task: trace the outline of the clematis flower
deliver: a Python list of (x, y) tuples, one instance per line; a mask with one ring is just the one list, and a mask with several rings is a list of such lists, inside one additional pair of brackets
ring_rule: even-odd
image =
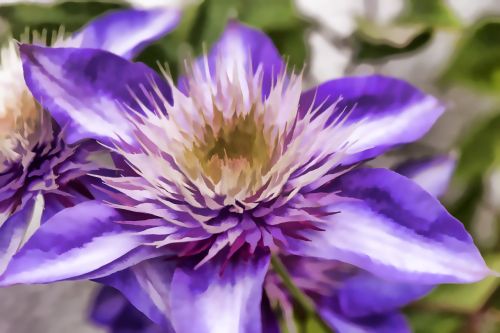
[(192, 63), (176, 86), (165, 72), (163, 78), (142, 64), (132, 62), (100, 50), (21, 45), (25, 79), (31, 91), (61, 125), (73, 132), (72, 142), (94, 138), (109, 148), (122, 171), (120, 177), (99, 177), (111, 189), (106, 200), (87, 201), (57, 213), (41, 227), (14, 258), (0, 279), (0, 284), (46, 283), (70, 279), (94, 279), (120, 290), (129, 301), (166, 332), (269, 332), (261, 314), (263, 284), (272, 255), (288, 255), (344, 262), (389, 282), (427, 284), (475, 282), (491, 273), (463, 225), (447, 212), (438, 200), (408, 178), (386, 169), (361, 167), (361, 163), (395, 146), (416, 140), (425, 134), (444, 110), (437, 100), (400, 80), (381, 76), (355, 77), (333, 80), (302, 93), (301, 74), (289, 73), (271, 40), (261, 32), (232, 21), (208, 55)]
[[(100, 162), (103, 158), (102, 148), (90, 140), (76, 144), (68, 144), (64, 138), (77, 134), (62, 130), (53, 123), (51, 118), (34, 99), (24, 82), (21, 58), (14, 41), (10, 41), (0, 52), (0, 190), (0, 272), (4, 270), (10, 258), (31, 235), (36, 228), (54, 213), (63, 208), (92, 197), (87, 188), (91, 180), (84, 176), (104, 165)], [(111, 13), (97, 19), (72, 36), (64, 37), (61, 31), (53, 35), (52, 42), (55, 47), (63, 45), (67, 46), (104, 49), (129, 58), (138, 52), (149, 42), (160, 37), (175, 26), (179, 18), (178, 11), (154, 11), (124, 10)], [(34, 32), (33, 39), (39, 43), (46, 43), (46, 33), (38, 34)]]
[[(399, 308), (427, 294), (433, 287), (432, 285), (420, 284), (397, 283), (379, 278), (354, 266), (340, 262), (288, 255), (279, 257), (294, 284), (310, 297), (323, 320), (337, 333), (363, 332), (386, 332), (397, 333), (410, 331), (404, 317), (398, 313)], [(139, 311), (118, 291), (105, 285), (99, 292), (91, 307), (90, 320), (96, 324), (108, 328), (110, 333), (119, 333), (125, 331), (132, 333), (148, 333), (161, 332), (161, 328)], [(444, 194), (455, 166), (455, 159), (450, 156), (443, 155), (435, 157), (409, 161), (397, 167), (396, 171), (411, 178), (431, 194), (437, 197)], [(282, 315), (289, 332), (298, 332), (294, 319), (294, 299), (287, 289), (280, 275), (272, 271), (267, 274), (264, 285), (265, 299), (269, 301), (273, 309), (277, 309)], [(261, 309), (263, 318), (267, 318), (266, 332), (280, 332), (276, 317), (266, 302)]]

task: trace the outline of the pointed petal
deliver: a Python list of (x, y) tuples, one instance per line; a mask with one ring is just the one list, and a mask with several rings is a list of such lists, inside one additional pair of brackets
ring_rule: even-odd
[(337, 304), (341, 313), (348, 317), (361, 317), (382, 314), (397, 311), (402, 307), (424, 296), (432, 289), (433, 285), (402, 283), (383, 279), (347, 263), (310, 257), (286, 256), (280, 256), (290, 276), (305, 293), (311, 295), (322, 295), (324, 300)]
[[(278, 51), (269, 37), (263, 32), (245, 25), (236, 21), (230, 21), (219, 40), (213, 46), (208, 55), (208, 65), (211, 75), (215, 75), (216, 65), (218, 60), (222, 60), (226, 68), (229, 73), (236, 69), (241, 69), (245, 70), (251, 66), (254, 74), (260, 66), (263, 73), (262, 91), (264, 96), (267, 97), (272, 86), (278, 76), (285, 68), (284, 63)], [(198, 64), (204, 67), (204, 59), (197, 59)], [(181, 78), (179, 84), (182, 88), (183, 83)]]
[(195, 331), (201, 333), (253, 333), (262, 331), (261, 312), (262, 286), (269, 262), (269, 256), (258, 259), (254, 258), (246, 262), (229, 263), (221, 272), (221, 266), (210, 262), (195, 270), (189, 266), (178, 267), (173, 275), (171, 294), (171, 300), (184, 300), (173, 304), (172, 309), (172, 322), (176, 331), (181, 332)]
[(63, 43), (64, 47), (74, 47), (102, 49), (127, 58), (132, 58), (150, 43), (166, 34), (176, 27), (180, 20), (181, 14), (178, 10), (172, 9), (139, 10), (135, 9), (128, 9), (111, 12), (96, 19)]
[(168, 302), (169, 298), (172, 278), (177, 264), (176, 260), (166, 261), (162, 259), (152, 259), (140, 263), (130, 268), (96, 280), (96, 281), (112, 287), (120, 291), (131, 303), (135, 307), (152, 321), (157, 324), (167, 329), (171, 330), (170, 315), (170, 306)]
[(402, 80), (380, 76), (369, 76), (365, 77), (350, 77), (328, 81), (302, 94), (300, 102), (300, 112), (304, 114), (309, 110), (316, 110), (320, 112), (332, 112), (330, 119), (332, 121), (338, 118), (348, 117), (342, 127), (347, 130), (353, 130), (349, 137), (349, 146), (346, 159), (344, 163), (349, 164), (374, 157), (397, 145), (414, 141), (420, 138), (428, 131), (443, 112), (444, 108), (435, 98), (422, 92)]
[(447, 189), (456, 165), (456, 159), (449, 155), (442, 155), (413, 161), (409, 161), (397, 167), (395, 171), (411, 179), (432, 195), (438, 197), (444, 195)]
[(151, 321), (143, 314), (128, 302), (128, 301), (120, 292), (113, 288), (109, 287), (105, 287), (100, 290), (93, 304), (91, 310), (90, 318), (94, 323), (107, 328), (107, 332), (114, 333), (169, 333), (162, 329)]
[(128, 143), (135, 141), (131, 133), (132, 126), (127, 116), (131, 111), (125, 105), (131, 106), (135, 111), (140, 112), (137, 102), (133, 97), (131, 91), (146, 105), (150, 105), (147, 94), (143, 91), (143, 87), (149, 87), (154, 82), (168, 101), (171, 102), (171, 92), (169, 86), (152, 70), (143, 64), (139, 63), (132, 63), (108, 52), (93, 49), (49, 48), (23, 44), (20, 48), (23, 64), (25, 80), (33, 95), (51, 114), (65, 130), (67, 143), (73, 143), (82, 139), (93, 138), (109, 144), (111, 139), (121, 138)]
[(44, 208), (44, 202), (42, 194), (39, 194), (29, 198), (25, 198), (26, 202), (22, 208), (7, 219), (4, 224), (0, 227), (0, 274), (4, 272), (12, 258), (33, 234), (40, 225), (42, 212)]
[(400, 283), (386, 280), (364, 271), (359, 271), (358, 273), (344, 281), (340, 287), (336, 296), (342, 313), (350, 317), (360, 317), (388, 313), (397, 310), (426, 295), (433, 289), (433, 285), (416, 284)]
[(410, 180), (394, 172), (384, 169), (358, 169), (339, 177), (329, 186), (322, 189), (332, 194), (337, 192), (340, 198), (323, 209), (333, 213), (320, 226), (325, 231), (310, 231), (303, 235), (311, 241), (299, 241), (291, 240), (291, 252), (295, 254), (343, 261), (362, 268), (388, 280), (429, 284), (438, 283), (458, 283), (479, 281), (491, 273), (469, 235), (461, 223), (451, 216), (437, 200)]
[(56, 214), (39, 228), (36, 232), (16, 255), (12, 259), (4, 274), (0, 278), (0, 285), (4, 286), (22, 283), (44, 283), (75, 278), (101, 269), (107, 265), (116, 266), (116, 269), (124, 269), (123, 265), (118, 265), (116, 261), (125, 257), (126, 263), (135, 264), (134, 258), (126, 257), (130, 252), (139, 248), (146, 241), (133, 232), (125, 229), (113, 221), (119, 217), (115, 210), (103, 204), (93, 201), (88, 201), (62, 211)]
[(221, 265), (211, 261), (198, 268), (194, 268), (196, 263), (157, 259), (147, 260), (125, 271), (97, 280), (120, 290), (131, 303), (154, 322), (158, 324), (168, 331), (172, 330), (179, 332), (195, 331), (201, 333), (245, 333), (262, 332), (261, 311), (262, 283), (268, 266), (269, 258), (264, 257), (259, 259), (251, 259), (246, 262), (240, 262), (228, 263), (223, 270)]
[(100, 324), (98, 325), (112, 326), (115, 321), (127, 305), (128, 303), (127, 299), (117, 290), (113, 288), (106, 286), (100, 289), (91, 307), (90, 314), (90, 319), (95, 323)]

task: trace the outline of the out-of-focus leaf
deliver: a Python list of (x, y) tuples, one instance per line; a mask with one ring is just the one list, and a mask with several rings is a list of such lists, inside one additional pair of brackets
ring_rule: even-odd
[(475, 213), (478, 206), (483, 197), (484, 188), (482, 180), (480, 179), (475, 181), (468, 184), (467, 185), (463, 194), (450, 208), (450, 212), (458, 219), (467, 227), (470, 226)]
[(493, 118), (488, 119), (475, 128), (463, 142), (461, 146), (461, 152), (456, 171), (456, 177), (458, 181), (464, 184), (468, 184), (476, 181), (480, 181), (482, 177), (491, 166), (495, 160), (498, 149), (500, 146), (500, 114), (496, 114)]
[[(169, 35), (145, 50), (140, 56), (138, 60), (156, 68), (156, 61), (167, 62), (174, 78), (178, 75), (182, 68), (185, 55), (198, 56), (210, 48), (213, 43), (219, 38), (230, 18), (236, 18), (252, 26), (262, 30), (270, 36), (283, 56), (289, 61), (289, 65), (300, 69), (304, 64), (307, 53), (304, 35), (307, 26), (296, 14), (291, 0), (278, 0), (266, 6), (262, 0), (253, 1), (245, 0), (206, 0), (200, 5), (185, 9), (180, 26)], [(266, 16), (271, 12), (274, 17), (285, 17), (274, 22), (268, 17), (259, 17), (259, 12), (266, 12)]]
[(196, 54), (202, 54), (204, 46), (208, 48), (214, 43), (221, 34), (226, 26), (228, 21), (232, 17), (236, 17), (238, 10), (238, 1), (232, 0), (205, 0), (199, 7), (195, 19), (195, 23), (192, 27), (189, 37), (189, 44), (192, 45)]
[(447, 84), (455, 82), (489, 93), (500, 96), (500, 19), (496, 18), (480, 22), (475, 26), (464, 36), (460, 42), (454, 58), (444, 73), (441, 82)]
[(389, 57), (408, 53), (416, 51), (427, 44), (432, 38), (433, 34), (433, 30), (429, 28), (430, 29), (425, 29), (409, 40), (406, 44), (397, 46), (392, 43), (385, 41), (374, 40), (359, 31), (355, 36), (355, 45), (357, 49), (356, 55), (357, 61), (379, 61)]
[(84, 2), (66, 2), (54, 5), (28, 4), (23, 4), (4, 6), (0, 6), (0, 17), (4, 18), (9, 24), (11, 35), (17, 38), (25, 31), (26, 27), (35, 30), (47, 29), (48, 31), (57, 30), (62, 24), (68, 32), (76, 30), (95, 17), (109, 10), (122, 8), (122, 5), (115, 3), (105, 3), (97, 1), (88, 1)]
[(500, 113), (482, 122), (472, 129), (460, 145), (460, 154), (453, 182), (461, 188), (463, 193), (461, 197), (450, 207), (450, 211), (461, 221), (467, 226), (474, 216), (477, 207), (483, 196), (484, 190), (484, 177), (495, 164), (500, 162)]
[(412, 327), (414, 333), (456, 333), (465, 321), (463, 318), (457, 315), (451, 315), (439, 313), (431, 313), (418, 311), (414, 311), (407, 316)]
[(399, 20), (400, 23), (424, 24), (433, 27), (455, 27), (460, 26), (460, 22), (443, 0), (407, 0), (407, 7), (404, 13)]
[(239, 0), (238, 15), (238, 19), (245, 23), (260, 29), (267, 33), (276, 45), (281, 54), (287, 59), (290, 66), (300, 69), (304, 66), (304, 63), (307, 56), (307, 49), (305, 41), (305, 32), (308, 26), (307, 22), (300, 18), (291, 0)]
[[(476, 283), (465, 285), (443, 285), (439, 287), (430, 295), (421, 301), (421, 305), (432, 308), (449, 310), (454, 312), (473, 313), (481, 309), (498, 287), (500, 283), (500, 279), (496, 277), (489, 277)], [(486, 261), (493, 270), (500, 270), (500, 255), (495, 255), (486, 257)]]
[(427, 28), (421, 24), (402, 25), (398, 24), (381, 24), (372, 20), (360, 18), (361, 19), (357, 19), (357, 34), (362, 35), (366, 39), (370, 40), (374, 43), (382, 44), (383, 43), (395, 46), (396, 47), (402, 47), (407, 44), (419, 34)]
[(239, 20), (267, 31), (272, 30), (277, 30), (296, 29), (298, 21), (298, 17), (294, 7), (292, 1), (288, 0), (240, 0), (239, 11)]
[(302, 26), (297, 26), (297, 27), (283, 31), (272, 31), (268, 33), (277, 47), (282, 56), (287, 60), (289, 67), (294, 67), (299, 70), (303, 67), (308, 54), (307, 49), (305, 42), (305, 30)]

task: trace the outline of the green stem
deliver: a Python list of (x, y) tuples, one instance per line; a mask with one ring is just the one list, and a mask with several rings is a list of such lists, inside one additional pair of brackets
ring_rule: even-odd
[[(321, 332), (334, 332), (323, 320), (316, 311), (316, 307), (310, 298), (299, 288), (294, 284), (290, 275), (288, 271), (283, 263), (278, 256), (272, 256), (271, 260), (271, 264), (274, 271), (278, 274), (288, 291), (291, 295), (294, 300), (301, 308), (305, 313), (307, 317), (315, 319), (315, 323), (321, 327)], [(306, 329), (304, 325), (301, 330), (302, 332)], [(307, 326), (307, 322), (303, 324)]]
[(309, 314), (315, 314), (315, 307), (311, 300), (294, 284), (286, 268), (280, 259), (276, 256), (272, 256), (271, 260), (271, 264), (275, 272), (279, 275), (288, 291), (289, 291), (295, 301)]

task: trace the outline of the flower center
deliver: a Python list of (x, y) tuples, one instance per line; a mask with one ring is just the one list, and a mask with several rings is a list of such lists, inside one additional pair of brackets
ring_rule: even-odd
[(257, 169), (265, 173), (269, 167), (270, 158), (267, 139), (264, 130), (262, 122), (262, 117), (252, 112), (245, 115), (236, 116), (228, 121), (224, 122), (220, 111), (217, 116), (219, 118), (218, 122), (223, 122), (220, 128), (216, 130), (212, 126), (206, 125), (204, 131), (203, 137), (201, 141), (194, 144), (192, 149), (185, 153), (188, 155), (193, 154), (199, 162), (205, 174), (215, 183), (220, 183), (223, 171), (227, 173), (236, 174), (240, 174), (246, 170)]
[[(269, 90), (264, 92), (262, 67), (255, 68), (242, 64), (227, 63), (222, 59), (216, 59), (215, 67), (210, 72), (207, 59), (204, 66), (198, 63), (188, 66), (182, 90), (178, 89), (166, 72), (164, 77), (169, 82), (174, 103), (170, 103), (162, 96), (159, 88), (153, 85), (152, 90), (157, 96), (150, 96), (150, 107), (138, 100), (141, 110), (133, 115), (133, 119), (138, 146), (119, 150), (138, 175), (132, 177), (146, 189), (151, 201), (155, 198), (168, 206), (178, 206), (182, 201), (196, 209), (192, 216), (201, 223), (205, 223), (225, 209), (238, 214), (253, 211), (260, 205), (281, 196), (289, 201), (302, 188), (320, 177), (338, 164), (347, 133), (336, 130), (337, 121), (329, 121), (330, 112), (316, 113), (312, 111), (299, 114), (299, 104), (302, 88), (301, 74), (283, 72), (277, 76)], [(112, 184), (114, 188), (130, 192), (121, 185)], [(200, 214), (199, 210), (209, 209), (211, 213)]]
[(0, 154), (0, 162), (3, 166), (7, 163), (20, 157), (21, 152), (18, 150), (26, 146), (29, 141), (29, 136), (33, 134), (37, 129), (40, 118), (40, 114), (38, 106), (29, 91), (24, 82), (22, 68), (22, 64), (14, 44), (11, 43), (0, 51)]

